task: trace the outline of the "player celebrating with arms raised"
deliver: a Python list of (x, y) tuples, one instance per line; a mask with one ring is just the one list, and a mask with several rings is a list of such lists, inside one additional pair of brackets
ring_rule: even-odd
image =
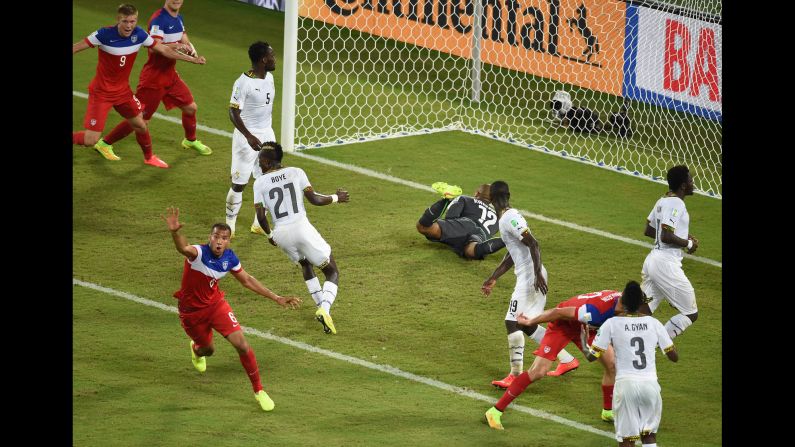
[[(182, 144), (183, 148), (192, 148), (202, 155), (210, 155), (213, 151), (196, 138), (196, 118), (197, 106), (190, 90), (175, 69), (176, 61), (162, 56), (158, 53), (150, 50), (148, 59), (141, 72), (135, 96), (141, 101), (144, 107), (143, 118), (148, 123), (162, 101), (167, 111), (178, 106), (182, 112), (182, 124), (185, 134)], [(150, 36), (162, 44), (192, 56), (197, 56), (185, 30), (182, 16), (179, 12), (184, 0), (166, 0), (164, 6), (153, 13), (148, 24)], [(113, 153), (112, 145), (130, 134), (134, 130), (127, 121), (123, 121), (98, 142), (97, 146)], [(169, 166), (163, 161), (164, 168)]]
[[(303, 277), (310, 294), (318, 307), (315, 314), (316, 318), (323, 326), (323, 332), (336, 334), (337, 330), (330, 315), (330, 309), (336, 298), (338, 289), (339, 273), (335, 260), (331, 253), (331, 248), (307, 218), (301, 193), (312, 205), (323, 206), (338, 202), (349, 202), (348, 192), (339, 188), (333, 195), (325, 195), (315, 192), (304, 171), (296, 167), (283, 167), (281, 163), (283, 154), (281, 145), (274, 142), (265, 142), (259, 154), (259, 165), (263, 173), (254, 183), (254, 195), (256, 216), (271, 244), (280, 248), (292, 261), (301, 265)], [(313, 269), (313, 265), (322, 270), (326, 277), (322, 289)], [(268, 211), (272, 215), (274, 229), (271, 234), (267, 218)]]
[(186, 56), (165, 45), (161, 45), (141, 28), (137, 26), (138, 12), (134, 5), (123, 4), (118, 7), (116, 25), (99, 29), (84, 39), (73, 44), (73, 54), (89, 48), (98, 47), (98, 62), (95, 76), (89, 85), (88, 105), (84, 121), (85, 131), (73, 132), (73, 143), (89, 147), (93, 146), (108, 160), (121, 160), (114, 153), (101, 146), (95, 146), (101, 135), (109, 111), (111, 106), (126, 119), (136, 134), (136, 139), (145, 155), (145, 163), (159, 167), (167, 167), (151, 150), (151, 138), (142, 115), (142, 105), (129, 87), (129, 76), (138, 51), (142, 45), (167, 58), (187, 61), (201, 65), (206, 62), (204, 57)]
[(167, 225), (177, 251), (186, 257), (180, 290), (173, 294), (179, 301), (178, 308), (181, 325), (191, 340), (190, 345), (193, 365), (202, 374), (206, 369), (206, 357), (212, 355), (215, 350), (212, 339), (214, 329), (227, 339), (237, 351), (251, 383), (257, 400), (264, 411), (271, 411), (275, 404), (263, 389), (260, 378), (257, 362), (253, 350), (248, 343), (230, 305), (224, 298), (224, 292), (218, 288), (218, 282), (229, 272), (245, 287), (264, 297), (271, 299), (282, 307), (297, 308), (301, 302), (300, 298), (279, 296), (264, 286), (255, 278), (245, 271), (235, 253), (228, 248), (230, 240), (230, 229), (224, 224), (220, 223), (213, 225), (208, 243), (204, 245), (188, 245), (186, 238), (178, 232), (184, 226), (179, 223), (179, 208), (168, 208), (166, 216), (161, 216)]

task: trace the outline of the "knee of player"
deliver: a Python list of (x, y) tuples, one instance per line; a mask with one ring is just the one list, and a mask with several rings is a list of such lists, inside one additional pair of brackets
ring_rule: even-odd
[(197, 355), (202, 356), (212, 356), (214, 353), (214, 348), (213, 344), (208, 346), (203, 346), (197, 349)]
[(695, 313), (687, 315), (686, 316), (694, 323), (698, 318), (698, 312), (695, 312)]
[(194, 115), (197, 111), (198, 107), (196, 103), (194, 102), (190, 104), (185, 106), (182, 110), (185, 114), (190, 115)]
[(250, 346), (245, 338), (243, 338), (241, 342), (235, 343), (234, 346), (238, 353), (242, 355), (242, 354), (246, 354), (250, 349)]

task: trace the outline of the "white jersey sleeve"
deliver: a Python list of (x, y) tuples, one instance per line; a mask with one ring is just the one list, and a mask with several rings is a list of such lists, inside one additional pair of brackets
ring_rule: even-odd
[(611, 342), (611, 338), (613, 330), (613, 326), (611, 323), (615, 320), (612, 318), (606, 321), (600, 327), (595, 338), (592, 343), (592, 347), (597, 348), (598, 351), (606, 351)]
[(529, 227), (524, 217), (514, 209), (511, 209), (505, 212), (508, 215), (504, 225), (500, 227), (501, 232), (507, 232), (520, 241), (525, 230), (529, 231)]
[(249, 84), (245, 82), (244, 75), (241, 75), (235, 82), (233, 86), (233, 91), (230, 100), (230, 107), (239, 109), (243, 109), (245, 104), (245, 97), (246, 97)]

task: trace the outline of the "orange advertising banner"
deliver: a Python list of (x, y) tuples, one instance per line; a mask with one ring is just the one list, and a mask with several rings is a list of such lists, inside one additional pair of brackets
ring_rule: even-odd
[(466, 58), (471, 58), (474, 15), (474, 1), (481, 1), (483, 5), (481, 44), (481, 58), (482, 62), (620, 96), (623, 79), (623, 63), (626, 4), (620, 0), (301, 0), (299, 8), (300, 16), (436, 50)]

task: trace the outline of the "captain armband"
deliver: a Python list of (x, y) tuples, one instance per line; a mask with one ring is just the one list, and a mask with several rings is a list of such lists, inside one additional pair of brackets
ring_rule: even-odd
[(338, 195), (336, 194), (331, 194), (330, 196), (332, 199), (332, 203), (337, 203), (338, 201)]
[(603, 350), (598, 347), (590, 346), (587, 347), (587, 348), (589, 352), (593, 357), (597, 359), (601, 357)]

